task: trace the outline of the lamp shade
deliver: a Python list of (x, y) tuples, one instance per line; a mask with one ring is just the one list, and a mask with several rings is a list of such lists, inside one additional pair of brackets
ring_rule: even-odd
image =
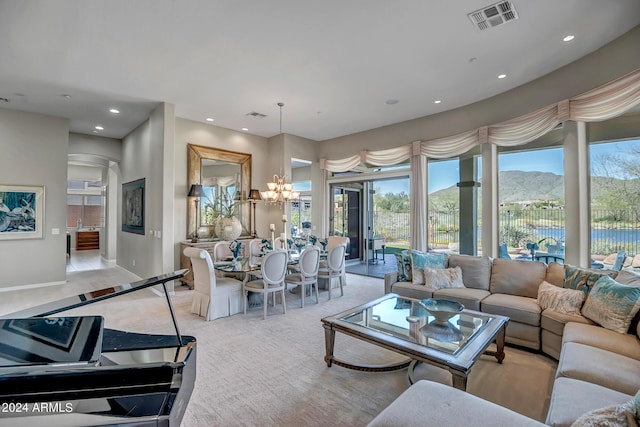
[(249, 195), (248, 199), (251, 200), (262, 200), (262, 198), (260, 194), (260, 191), (256, 189), (251, 189)]
[(202, 185), (196, 184), (192, 184), (194, 185), (191, 185), (188, 195), (188, 197), (201, 197), (203, 193), (202, 189)]

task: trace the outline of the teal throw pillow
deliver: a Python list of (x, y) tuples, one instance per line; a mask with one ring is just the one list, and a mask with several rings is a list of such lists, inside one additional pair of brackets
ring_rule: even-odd
[(410, 256), (405, 253), (395, 253), (397, 261), (397, 274), (398, 276), (397, 281), (411, 281), (412, 279), (411, 260)]
[(412, 283), (423, 285), (425, 284), (425, 277), (424, 273), (425, 269), (444, 269), (446, 266), (446, 258), (444, 253), (431, 252), (427, 253), (419, 251), (413, 251), (412, 249), (411, 254)]
[(588, 295), (582, 310), (582, 315), (608, 329), (621, 333), (627, 333), (630, 325), (633, 318), (640, 309), (640, 287), (631, 286), (620, 284), (610, 277), (604, 276), (597, 280), (593, 287)]
[(446, 258), (444, 253), (432, 252), (427, 253), (418, 251), (411, 251), (411, 262), (413, 270), (418, 269), (432, 268), (433, 269), (442, 268), (446, 268)]
[(593, 287), (597, 280), (604, 276), (615, 278), (617, 274), (617, 271), (609, 271), (605, 270), (597, 271), (590, 270), (574, 266), (568, 264), (564, 264), (565, 276), (563, 287), (564, 288), (580, 290), (588, 294)]

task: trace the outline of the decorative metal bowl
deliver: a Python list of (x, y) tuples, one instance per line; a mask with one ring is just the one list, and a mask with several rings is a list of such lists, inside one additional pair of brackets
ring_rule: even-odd
[(434, 323), (447, 323), (450, 318), (463, 311), (464, 305), (458, 302), (444, 299), (429, 298), (419, 301), (419, 305), (423, 307), (428, 312), (435, 317)]

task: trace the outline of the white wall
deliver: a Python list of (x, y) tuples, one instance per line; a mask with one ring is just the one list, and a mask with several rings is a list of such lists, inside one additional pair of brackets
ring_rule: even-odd
[[(277, 157), (270, 147), (266, 138), (180, 118), (175, 119), (175, 142), (174, 161), (175, 178), (174, 195), (174, 237), (175, 245), (174, 249), (176, 268), (179, 268), (179, 242), (187, 240), (187, 194), (189, 189), (187, 182), (187, 143), (252, 154), (252, 182), (249, 188), (266, 189), (266, 182), (271, 179), (273, 173), (279, 173), (279, 169), (274, 169)], [(257, 230), (259, 235), (267, 236), (269, 221), (266, 216), (267, 208), (260, 201), (256, 206)]]
[[(64, 283), (66, 279), (66, 198), (67, 156), (69, 140), (69, 124), (67, 119), (4, 109), (0, 110), (0, 183), (5, 184), (37, 186), (45, 186), (45, 196), (44, 239), (15, 240), (0, 240), (0, 289), (31, 284), (35, 285), (55, 283)], [(52, 228), (58, 228), (61, 234), (51, 235)]]
[(494, 124), (523, 115), (584, 92), (640, 68), (640, 25), (602, 48), (562, 68), (532, 82), (486, 100), (453, 110), (325, 141), (319, 144), (319, 158), (339, 159), (351, 156), (363, 150), (378, 150), (405, 145), (417, 140), (429, 140), (453, 135), (483, 126)]
[(123, 139), (123, 159), (120, 165), (121, 178), (118, 187), (118, 217), (117, 228), (118, 232), (117, 247), (117, 264), (141, 277), (146, 277), (151, 263), (147, 242), (151, 238), (146, 235), (141, 235), (122, 231), (122, 185), (145, 177), (145, 203), (144, 218), (145, 229), (149, 228), (149, 214), (151, 207), (149, 202), (151, 193), (158, 191), (149, 175), (152, 167), (150, 156), (152, 151), (149, 119)]
[(285, 142), (289, 148), (289, 159), (294, 158), (311, 161), (312, 163), (308, 168), (304, 168), (307, 178), (311, 180), (312, 184), (312, 189), (311, 193), (312, 199), (312, 203), (311, 220), (314, 234), (324, 234), (322, 229), (323, 197), (324, 192), (321, 187), (322, 177), (322, 172), (320, 168), (319, 157), (318, 152), (320, 143), (309, 139), (287, 134), (285, 137)]
[[(105, 159), (111, 161), (118, 162), (122, 160), (122, 141), (118, 139), (89, 135), (69, 133), (69, 154), (83, 156), (89, 160), (95, 157), (101, 159)], [(101, 166), (109, 163), (107, 162), (101, 162)]]
[[(117, 264), (143, 278), (150, 277), (173, 271), (172, 234), (174, 221), (172, 209), (165, 207), (171, 205), (170, 195), (165, 195), (165, 182), (173, 182), (173, 158), (165, 155), (166, 149), (172, 150), (173, 142), (172, 124), (167, 134), (166, 123), (174, 123), (173, 105), (169, 104), (161, 104), (151, 114), (150, 118), (123, 139), (123, 159), (120, 165), (121, 177), (121, 184), (145, 178), (144, 235), (122, 231), (122, 185), (118, 188), (118, 198), (119, 202), (118, 217)], [(169, 250), (165, 256), (164, 244)], [(165, 168), (165, 163), (170, 166)]]

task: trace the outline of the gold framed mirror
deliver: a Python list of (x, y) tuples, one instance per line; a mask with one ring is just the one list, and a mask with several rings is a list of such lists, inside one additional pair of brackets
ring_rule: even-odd
[[(221, 215), (236, 215), (242, 226), (241, 237), (250, 235), (250, 205), (246, 203), (249, 190), (251, 186), (251, 154), (238, 152), (191, 144), (187, 144), (188, 155), (187, 160), (187, 192), (193, 183), (203, 185), (203, 193), (199, 205), (200, 214), (196, 215), (196, 203), (192, 200), (188, 200), (187, 207), (187, 238), (192, 238), (197, 226), (198, 234), (201, 239), (207, 240), (215, 238), (215, 218)], [(196, 216), (201, 223), (196, 224)]]

